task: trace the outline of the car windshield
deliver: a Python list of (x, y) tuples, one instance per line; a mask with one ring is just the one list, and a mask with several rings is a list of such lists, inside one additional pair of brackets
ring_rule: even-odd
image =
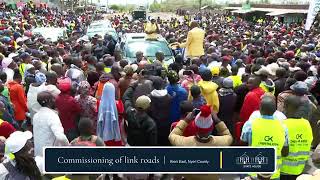
[(144, 56), (151, 57), (155, 57), (156, 52), (161, 51), (163, 52), (165, 56), (172, 56), (172, 53), (167, 44), (167, 43), (159, 41), (139, 41), (135, 42), (130, 42), (128, 43), (126, 51), (127, 57), (132, 58), (136, 57), (136, 52), (141, 51), (143, 52)]

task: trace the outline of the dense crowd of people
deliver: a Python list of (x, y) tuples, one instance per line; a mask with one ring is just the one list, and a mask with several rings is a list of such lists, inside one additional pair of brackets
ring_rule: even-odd
[[(311, 175), (303, 175), (306, 163), (311, 157), (314, 163), (320, 162), (320, 147), (316, 148), (320, 141), (319, 128), (320, 113), (319, 109), (320, 93), (320, 35), (314, 30), (306, 32), (301, 24), (286, 24), (275, 19), (262, 19), (252, 22), (231, 15), (203, 14), (173, 18), (166, 20), (160, 18), (151, 18), (151, 23), (140, 20), (134, 21), (124, 15), (113, 15), (110, 20), (120, 37), (127, 33), (145, 32), (155, 40), (160, 35), (167, 39), (175, 55), (175, 61), (168, 66), (165, 62), (165, 54), (159, 50), (155, 55), (155, 59), (151, 59), (138, 50), (136, 54), (136, 61), (130, 64), (123, 58), (115, 40), (108, 33), (104, 37), (97, 35), (91, 38), (84, 36), (86, 27), (94, 20), (103, 18), (102, 14), (95, 12), (80, 14), (47, 8), (38, 8), (31, 6), (15, 9), (3, 3), (0, 10), (0, 92), (0, 159), (0, 179), (19, 180), (32, 179), (55, 178), (42, 173), (43, 153), (42, 149), (47, 146), (230, 146), (234, 145), (249, 146), (274, 146), (277, 151), (277, 173), (240, 176), (247, 179), (303, 179), (320, 178), (318, 171)], [(31, 32), (34, 27), (60, 27), (66, 29), (67, 37), (59, 38), (57, 43)], [(174, 179), (218, 179), (219, 175), (175, 175)], [(127, 175), (121, 178), (117, 175), (113, 175), (113, 179), (156, 179), (156, 175)], [(98, 178), (89, 175), (68, 175), (57, 178), (71, 179)], [(97, 177), (108, 179), (108, 174)], [(166, 174), (161, 179), (169, 178)]]

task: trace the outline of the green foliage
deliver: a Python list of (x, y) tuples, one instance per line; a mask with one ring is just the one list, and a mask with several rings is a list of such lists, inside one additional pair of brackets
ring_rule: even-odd
[(110, 9), (117, 11), (119, 11), (121, 7), (118, 5), (114, 4), (110, 6)]
[(161, 4), (160, 4), (156, 1), (155, 1), (150, 5), (149, 10), (152, 12), (156, 12), (161, 10)]

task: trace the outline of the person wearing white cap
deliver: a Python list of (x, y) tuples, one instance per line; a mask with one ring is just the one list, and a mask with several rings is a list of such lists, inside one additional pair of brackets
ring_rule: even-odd
[(13, 69), (15, 69), (17, 66), (15, 62), (13, 62), (13, 59), (8, 57), (9, 58), (4, 58), (2, 61), (2, 66), (3, 70), (7, 75), (7, 82), (10, 81), (14, 80), (13, 79), (14, 72)]
[(32, 143), (30, 140), (32, 137), (32, 133), (29, 131), (22, 132), (20, 131), (16, 131), (9, 136), (5, 143), (5, 155), (6, 159), (0, 166), (0, 179), (17, 180), (23, 180), (27, 179), (34, 180), (41, 180), (41, 173), (39, 169), (32, 153)]

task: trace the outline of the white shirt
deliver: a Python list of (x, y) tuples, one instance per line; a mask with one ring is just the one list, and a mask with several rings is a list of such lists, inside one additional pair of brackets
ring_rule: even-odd
[(44, 90), (44, 83), (37, 87), (32, 85), (32, 83), (29, 87), (29, 90), (27, 94), (27, 103), (28, 109), (30, 113), (31, 118), (33, 118), (34, 114), (38, 112), (41, 107), (42, 106), (38, 103), (37, 98), (38, 93)]
[[(276, 110), (273, 115), (275, 117), (273, 118), (281, 121), (286, 120), (287, 118), (283, 113), (277, 110)], [(258, 118), (262, 118), (261, 117), (260, 111), (254, 111), (250, 116), (248, 121), (251, 121)]]
[(34, 115), (33, 120), (33, 125), (34, 147), (34, 155), (37, 156), (43, 156), (43, 148), (47, 146), (51, 146), (68, 145), (68, 140), (64, 133), (64, 129), (63, 128), (59, 117), (57, 113), (51, 109), (45, 107), (41, 107), (39, 111)]
[(14, 72), (12, 69), (8, 68), (4, 68), (3, 71), (6, 73), (7, 77), (7, 82), (12, 81), (13, 80)]

